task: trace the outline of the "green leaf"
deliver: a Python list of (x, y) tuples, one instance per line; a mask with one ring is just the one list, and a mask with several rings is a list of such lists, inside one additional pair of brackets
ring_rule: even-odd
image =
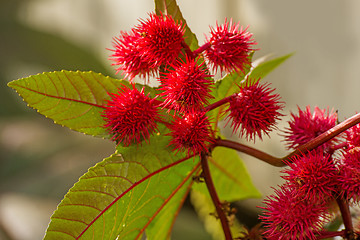
[(119, 87), (123, 84), (129, 85), (126, 81), (118, 80), (92, 72), (76, 72), (64, 71), (48, 72), (13, 81), (8, 84), (11, 88), (15, 89), (28, 105), (47, 117), (53, 119), (55, 123), (68, 127), (71, 129), (90, 135), (102, 137), (108, 137), (107, 130), (103, 127), (105, 123), (101, 115), (107, 100), (110, 99), (108, 92), (117, 92)]
[(154, 0), (155, 4), (155, 10), (156, 14), (160, 14), (161, 13), (172, 16), (174, 20), (179, 21), (181, 21), (185, 26), (185, 33), (184, 35), (185, 41), (193, 52), (195, 50), (199, 47), (198, 45), (198, 41), (195, 34), (194, 34), (188, 26), (185, 19), (183, 17), (179, 7), (176, 2), (175, 0)]
[(151, 137), (150, 144), (139, 146), (134, 145), (126, 148), (118, 147), (117, 152), (90, 169), (68, 192), (53, 215), (45, 236), (45, 240), (60, 239), (81, 239), (85, 240), (90, 239), (140, 239), (146, 228), (169, 202), (175, 197), (182, 200), (183, 196), (177, 197), (178, 193), (184, 194), (192, 180), (191, 176), (199, 168), (199, 160), (183, 158), (179, 160), (181, 156), (175, 156), (167, 146), (170, 137), (160, 135)]
[[(200, 192), (195, 190), (191, 191), (191, 201), (200, 219), (203, 222), (208, 233), (210, 233), (213, 239), (220, 240), (225, 240), (223, 230), (220, 221), (215, 217), (216, 213), (215, 207), (209, 195)], [(245, 228), (234, 218), (230, 223), (230, 228), (233, 238), (236, 239), (241, 236), (241, 232), (246, 232)]]
[[(239, 157), (236, 151), (228, 148), (222, 147), (216, 147), (212, 153), (212, 157), (209, 158), (209, 164), (211, 175), (213, 179), (219, 197), (222, 201), (226, 201), (231, 202), (240, 200), (248, 198), (257, 198), (261, 196), (261, 195), (252, 183), (251, 178), (247, 171), (245, 166)], [(209, 194), (205, 184), (201, 183), (202, 184), (194, 184), (193, 189), (194, 189), (204, 194)]]
[(184, 184), (170, 201), (166, 205), (156, 217), (150, 224), (146, 231), (146, 235), (148, 240), (166, 240), (170, 238), (172, 231), (176, 218), (179, 213), (184, 202), (191, 188), (193, 182), (190, 178), (187, 183)]
[(295, 53), (291, 53), (286, 55), (285, 55), (271, 60), (259, 63), (251, 72), (249, 76), (250, 79), (258, 79), (263, 78), (285, 61)]

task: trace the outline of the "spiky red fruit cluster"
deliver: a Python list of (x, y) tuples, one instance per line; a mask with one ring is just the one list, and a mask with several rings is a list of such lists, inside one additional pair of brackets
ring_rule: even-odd
[[(313, 113), (308, 105), (304, 111), (298, 108), (299, 112), (298, 116), (292, 113), (291, 114), (292, 119), (289, 123), (289, 128), (285, 132), (285, 141), (287, 142), (288, 148), (292, 148), (295, 149), (300, 146), (308, 142), (336, 125), (337, 119), (337, 113), (332, 111), (326, 110), (325, 109), (321, 110), (319, 107), (315, 107)], [(336, 142), (336, 138), (326, 143), (321, 146), (322, 150), (328, 148), (332, 143)]]
[(181, 23), (175, 22), (170, 16), (150, 14), (148, 19), (141, 20), (139, 25), (132, 29), (129, 33), (125, 32), (121, 32), (120, 36), (114, 38), (113, 45), (113, 53), (109, 58), (114, 61), (114, 65), (118, 65), (117, 71), (123, 71), (126, 77), (133, 79), (136, 75), (145, 76), (151, 75), (156, 72), (161, 65), (172, 63), (178, 56), (182, 48), (184, 29)]
[(245, 65), (250, 65), (249, 53), (253, 50), (252, 45), (256, 44), (251, 38), (253, 34), (247, 32), (247, 28), (243, 29), (239, 24), (234, 24), (231, 19), (229, 23), (226, 19), (223, 25), (219, 25), (216, 22), (216, 27), (210, 27), (211, 31), (210, 36), (206, 36), (206, 43), (208, 46), (203, 53), (215, 71), (219, 68), (221, 72), (243, 71)]
[(276, 189), (274, 194), (268, 197), (264, 201), (267, 205), (263, 207), (264, 211), (260, 218), (267, 229), (264, 233), (266, 239), (273, 240), (277, 240), (281, 239), (286, 240), (313, 240), (317, 239), (316, 235), (322, 228), (325, 221), (329, 219), (329, 214), (327, 212), (327, 208), (325, 204), (315, 204), (311, 201), (307, 199), (299, 198), (296, 192), (292, 188), (287, 185), (283, 185), (278, 189)]
[(240, 136), (244, 136), (248, 139), (254, 139), (257, 135), (261, 140), (262, 136), (262, 133), (268, 134), (274, 127), (276, 122), (282, 115), (280, 111), (283, 107), (278, 94), (273, 94), (274, 89), (270, 89), (268, 84), (261, 85), (259, 82), (252, 84), (250, 83), (240, 89), (240, 92), (230, 100), (230, 106), (227, 111), (228, 115), (227, 118), (232, 121), (231, 125), (234, 132), (239, 131)]
[(161, 83), (160, 89), (163, 91), (161, 94), (165, 100), (163, 106), (176, 111), (185, 112), (193, 110), (200, 110), (203, 106), (203, 105), (208, 103), (208, 99), (212, 98), (210, 92), (214, 83), (204, 64), (205, 63), (198, 64), (198, 60), (188, 58), (184, 61), (181, 61), (170, 70), (167, 72), (163, 73), (160, 79)]
[[(211, 29), (210, 36), (206, 37), (206, 43), (193, 51), (184, 40), (185, 28), (181, 23), (176, 22), (169, 16), (150, 13), (148, 19), (142, 21), (129, 32), (121, 32), (120, 36), (114, 39), (111, 58), (121, 71), (131, 80), (138, 75), (142, 77), (159, 74), (160, 87), (154, 89), (159, 99), (151, 98), (144, 93), (144, 88), (140, 91), (134, 88), (122, 87), (117, 94), (111, 93), (103, 114), (105, 125), (114, 140), (126, 146), (146, 140), (157, 130), (157, 122), (164, 123), (168, 128), (167, 135), (171, 137), (169, 143), (176, 152), (183, 151), (194, 156), (209, 151), (222, 141), (215, 141), (216, 133), (212, 128), (207, 117), (208, 111), (228, 103), (227, 118), (234, 130), (249, 140), (260, 138), (275, 128), (275, 123), (283, 115), (279, 112), (284, 107), (279, 97), (268, 85), (247, 79), (237, 94), (209, 103), (211, 98), (222, 96), (221, 87), (213, 91), (214, 82), (204, 61), (207, 61), (214, 72), (218, 70), (228, 73), (241, 71), (245, 73), (250, 66), (252, 48), (255, 43), (251, 38), (252, 34), (230, 20)], [(329, 204), (340, 199), (347, 203), (358, 203), (360, 199), (360, 149), (359, 124), (346, 131), (343, 138), (334, 138), (310, 152), (306, 152), (287, 160), (288, 169), (284, 170), (286, 183), (265, 200), (264, 214), (261, 218), (267, 229), (265, 233), (266, 239), (298, 240), (322, 238), (320, 231), (324, 223), (329, 220)], [(309, 106), (303, 111), (299, 109), (299, 115), (291, 114), (292, 118), (289, 123), (289, 127), (284, 133), (289, 148), (296, 148), (306, 143), (335, 126), (338, 114), (315, 107), (313, 114)], [(338, 149), (342, 150), (341, 160), (337, 158), (334, 153)], [(166, 117), (158, 112), (165, 108), (170, 114)], [(230, 78), (220, 82), (226, 84)], [(339, 144), (342, 139), (346, 141)]]
[(210, 125), (207, 117), (204, 112), (198, 111), (192, 111), (185, 114), (181, 117), (175, 117), (175, 121), (170, 126), (171, 133), (168, 135), (172, 136), (172, 140), (170, 142), (178, 151), (186, 150), (189, 155), (198, 153), (203, 152), (208, 152), (209, 143), (213, 142), (213, 138), (211, 138), (210, 131)]
[(287, 175), (281, 176), (287, 181), (278, 189), (276, 189), (274, 194), (264, 200), (265, 207), (260, 207), (265, 210), (263, 216), (260, 217), (266, 228), (265, 235), (266, 239), (282, 239), (286, 240), (299, 239), (322, 239), (320, 231), (324, 225), (330, 221), (330, 217), (334, 210), (330, 207), (333, 203), (339, 200), (344, 202), (357, 204), (360, 200), (360, 153), (357, 148), (344, 153), (341, 159), (332, 159), (332, 155), (315, 150), (293, 157), (287, 162), (289, 168), (281, 171)]
[(110, 93), (111, 98), (108, 102), (104, 111), (103, 116), (106, 122), (105, 128), (107, 127), (114, 140), (127, 146), (132, 143), (139, 143), (143, 139), (147, 140), (150, 136), (157, 128), (157, 123), (160, 119), (159, 112), (156, 102), (147, 95), (144, 94), (144, 88), (140, 91), (136, 89), (133, 84), (133, 90), (125, 86), (119, 90), (118, 94)]
[[(243, 71), (246, 64), (250, 67), (250, 60), (249, 55), (255, 42), (251, 39), (252, 34), (238, 24), (225, 20), (224, 24), (211, 28), (210, 37), (206, 38), (205, 44), (193, 52), (184, 40), (185, 26), (180, 22), (176, 22), (170, 15), (150, 13), (148, 18), (142, 21), (128, 32), (121, 32), (120, 36), (114, 38), (111, 59), (117, 67), (117, 72), (122, 71), (131, 81), (136, 76), (147, 78), (158, 73), (160, 84), (157, 102), (164, 100), (159, 106), (166, 109), (168, 113), (173, 113), (174, 121), (167, 125), (170, 130), (171, 143), (177, 151), (186, 151), (191, 154), (207, 151), (215, 136), (210, 126), (206, 113), (213, 91), (214, 81), (206, 64), (202, 57), (205, 56), (215, 72), (217, 68), (222, 72)], [(262, 132), (266, 133), (272, 129), (276, 120), (280, 115), (277, 111), (283, 107), (279, 105), (278, 96), (274, 94), (265, 86), (255, 85), (244, 88), (231, 104), (232, 113), (230, 115), (235, 124), (235, 128), (239, 129), (241, 124), (241, 132), (251, 139), (256, 135), (261, 136)], [(131, 107), (129, 101), (124, 96), (128, 89), (117, 95), (112, 95), (112, 99), (108, 104), (104, 113), (104, 117), (107, 122), (106, 126), (110, 131), (114, 139), (127, 145), (133, 142), (140, 142), (140, 136), (147, 139), (154, 130), (157, 121), (162, 121), (153, 105), (153, 101), (144, 104), (143, 108), (137, 106), (133, 108), (149, 112), (145, 107), (150, 107), (150, 114), (143, 117), (148, 120), (139, 121), (140, 128), (136, 128), (136, 119), (133, 113), (128, 127), (125, 123), (128, 119), (125, 114)], [(113, 111), (116, 107), (120, 109), (120, 105), (122, 110)], [(239, 106), (244, 113), (238, 111)], [(249, 110), (247, 104), (252, 104)], [(148, 123), (148, 132), (145, 128)]]

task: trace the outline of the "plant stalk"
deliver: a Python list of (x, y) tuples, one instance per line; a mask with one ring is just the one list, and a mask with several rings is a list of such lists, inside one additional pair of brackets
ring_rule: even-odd
[(247, 154), (274, 166), (279, 167), (286, 166), (286, 160), (289, 161), (294, 156), (305, 152), (310, 151), (333, 138), (346, 130), (359, 123), (360, 123), (360, 113), (358, 113), (349, 118), (342, 122), (325, 132), (313, 139), (306, 143), (302, 145), (294, 151), (282, 158), (278, 158), (266, 153), (251, 147), (233, 141), (222, 139), (216, 139), (215, 144), (214, 142), (214, 147), (219, 146), (227, 147)]
[(202, 110), (206, 112), (207, 112), (221, 106), (222, 105), (227, 103), (238, 94), (235, 93), (216, 102), (207, 106)]
[(325, 132), (308, 142), (300, 146), (300, 147), (290, 154), (283, 158), (284, 160), (287, 159), (291, 158), (291, 157), (300, 153), (312, 150), (336, 136), (355, 125), (359, 123), (360, 123), (360, 113), (358, 113), (345, 120), (332, 128)]
[(206, 153), (202, 152), (200, 156), (201, 158), (201, 164), (203, 172), (203, 176), (212, 200), (216, 209), (217, 214), (219, 218), (224, 232), (225, 238), (227, 240), (232, 240), (232, 236), (229, 225), (228, 220), (223, 210), (223, 207), (218, 196), (211, 176), (209, 167), (208, 163), (208, 159)]
[(204, 44), (194, 51), (193, 53), (196, 57), (198, 55), (207, 49), (211, 47), (211, 44), (208, 42)]
[(324, 239), (332, 238), (338, 236), (344, 236), (345, 232), (345, 230), (340, 231), (332, 232), (326, 231), (322, 231), (320, 232), (318, 237), (316, 238), (317, 240)]
[(348, 202), (346, 201), (342, 198), (338, 197), (336, 200), (340, 210), (345, 228), (345, 235), (346, 239), (350, 240), (354, 240), (355, 239), (354, 232), (353, 224), (352, 222), (351, 215)]
[(220, 146), (230, 148), (247, 154), (265, 162), (269, 164), (277, 167), (281, 167), (285, 164), (282, 162), (283, 158), (277, 158), (273, 156), (254, 148), (247, 146), (243, 144), (228, 140), (224, 139), (217, 139), (215, 143), (215, 146)]
[(183, 40), (182, 43), (182, 47), (183, 47), (186, 54), (190, 59), (195, 59), (195, 58), (197, 55), (192, 51), (191, 50), (188, 44)]

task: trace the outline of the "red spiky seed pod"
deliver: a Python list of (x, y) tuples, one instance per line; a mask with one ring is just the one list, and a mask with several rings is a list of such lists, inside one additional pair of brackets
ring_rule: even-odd
[(207, 117), (204, 112), (199, 111), (197, 112), (193, 111), (185, 114), (181, 117), (175, 115), (175, 121), (168, 127), (171, 131), (168, 135), (172, 137), (170, 144), (173, 145), (176, 151), (187, 151), (188, 155), (194, 154), (198, 154), (201, 152), (208, 152), (208, 146), (214, 141), (210, 135), (210, 124)]
[(142, 77), (147, 77), (153, 75), (157, 69), (155, 67), (148, 63), (146, 59), (143, 54), (143, 50), (140, 45), (139, 42), (142, 38), (140, 34), (133, 32), (128, 33), (126, 32), (121, 32), (120, 37), (113, 37), (113, 49), (109, 49), (114, 53), (110, 56), (110, 60), (114, 61), (113, 65), (117, 65), (117, 74), (119, 71), (123, 71), (123, 75), (131, 80), (138, 75)]
[(183, 112), (200, 109), (203, 105), (208, 103), (208, 99), (212, 98), (211, 89), (214, 83), (204, 63), (198, 64), (198, 60), (194, 59), (190, 59), (187, 57), (184, 61), (180, 60), (177, 65), (173, 65), (171, 69), (161, 75), (160, 79), (161, 83), (160, 90), (162, 90), (161, 94), (165, 100), (163, 106), (163, 107)]
[(283, 107), (283, 105), (278, 94), (273, 94), (274, 89), (269, 88), (269, 83), (261, 85), (257, 82), (254, 84), (249, 84), (240, 89), (240, 92), (233, 98), (229, 101), (230, 105), (226, 112), (228, 114), (227, 119), (232, 121), (231, 126), (233, 128), (233, 132), (237, 132), (239, 129), (239, 135), (245, 137), (250, 140), (254, 139), (256, 135), (261, 139), (262, 137), (262, 133), (268, 134), (271, 130), (275, 128), (276, 121), (279, 120), (282, 115), (280, 111)]
[(355, 148), (359, 148), (360, 146), (360, 124), (358, 124), (345, 131), (345, 141), (347, 146), (346, 150), (348, 151)]
[(140, 20), (140, 24), (135, 27), (134, 31), (141, 35), (141, 40), (140, 38), (139, 44), (142, 50), (142, 54), (148, 63), (154, 66), (158, 67), (164, 64), (171, 64), (178, 56), (182, 48), (183, 37), (184, 33), (184, 28), (181, 23), (176, 23), (171, 16), (160, 14), (162, 15), (157, 15), (154, 13), (150, 13), (148, 19), (144, 20)]
[(210, 36), (206, 36), (206, 40), (205, 45), (209, 45), (205, 49), (204, 54), (207, 59), (215, 72), (219, 68), (221, 72), (243, 71), (245, 65), (250, 65), (249, 53), (254, 50), (251, 46), (257, 43), (251, 39), (252, 33), (247, 32), (247, 28), (240, 27), (239, 23), (234, 24), (231, 19), (229, 23), (225, 18), (225, 23), (219, 26), (217, 22), (215, 28), (210, 26)]
[(360, 153), (359, 149), (354, 150), (345, 153), (342, 158), (342, 163), (340, 166), (339, 184), (339, 188), (343, 197), (348, 200), (351, 200), (356, 203), (360, 203)]
[(260, 218), (264, 224), (265, 229), (264, 236), (270, 240), (313, 240), (317, 239), (316, 235), (321, 229), (322, 231), (323, 224), (329, 220), (329, 215), (327, 211), (327, 207), (324, 203), (320, 204), (316, 204), (306, 199), (301, 199), (297, 198), (296, 191), (287, 185), (282, 185), (279, 189), (275, 189), (275, 193), (264, 200), (265, 205), (263, 214)]
[[(336, 125), (337, 119), (337, 113), (332, 110), (330, 111), (325, 109), (321, 110), (320, 108), (316, 106), (313, 113), (308, 105), (304, 111), (298, 107), (299, 112), (298, 116), (292, 113), (291, 114), (292, 119), (289, 122), (289, 127), (285, 132), (285, 140), (289, 149), (291, 148), (295, 149), (313, 139)], [(323, 144), (319, 149), (325, 149), (331, 146), (332, 143), (337, 141), (337, 138), (335, 138)]]
[(119, 90), (118, 94), (110, 93), (111, 99), (108, 101), (102, 116), (106, 122), (105, 126), (109, 131), (112, 136), (112, 139), (127, 146), (133, 143), (140, 143), (143, 139), (147, 140), (154, 131), (157, 130), (157, 122), (161, 119), (155, 101), (148, 96), (150, 95), (145, 95), (144, 88), (140, 91), (135, 88), (134, 84), (132, 89), (125, 86)]
[(292, 188), (296, 189), (296, 193), (300, 199), (306, 199), (312, 202), (325, 202), (334, 200), (338, 189), (338, 170), (330, 155), (314, 150), (305, 154), (297, 155), (292, 158), (287, 162), (288, 168), (281, 172), (287, 174), (283, 177)]

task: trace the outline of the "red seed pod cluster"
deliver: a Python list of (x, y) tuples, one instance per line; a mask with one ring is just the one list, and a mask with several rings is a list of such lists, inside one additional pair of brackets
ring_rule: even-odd
[(288, 162), (289, 168), (282, 171), (285, 175), (281, 176), (287, 181), (282, 185), (270, 196), (265, 199), (265, 205), (263, 214), (261, 218), (266, 229), (264, 234), (267, 239), (308, 239), (313, 240), (318, 239), (319, 232), (323, 230), (326, 223), (330, 221), (334, 210), (330, 207), (338, 201), (357, 205), (360, 201), (360, 152), (347, 152), (337, 159), (333, 158), (333, 155), (327, 154), (316, 149), (309, 152), (294, 157)]
[[(281, 172), (285, 175), (281, 177), (287, 181), (272, 195), (265, 200), (264, 214), (261, 217), (266, 228), (265, 235), (268, 239), (318, 239), (319, 233), (330, 219), (327, 217), (333, 214), (331, 206), (335, 202), (342, 202), (348, 204), (359, 204), (360, 200), (360, 144), (358, 136), (359, 125), (355, 125), (345, 132), (344, 136), (331, 139), (318, 147), (310, 151), (302, 153), (291, 158), (286, 163), (289, 167)], [(332, 111), (328, 111), (315, 107), (313, 114), (308, 105), (305, 110), (299, 109), (299, 115), (291, 114), (292, 118), (289, 122), (290, 127), (286, 131), (285, 138), (289, 146), (295, 148), (310, 141), (336, 125), (337, 119), (337, 114)], [(289, 222), (289, 212), (296, 215), (296, 210), (298, 206), (305, 203), (303, 213)], [(284, 196), (284, 193), (291, 193), (292, 196)], [(301, 216), (308, 216), (306, 222)], [(307, 209), (313, 209), (308, 212)], [(322, 209), (320, 212), (316, 209)]]
[[(184, 39), (186, 27), (180, 22), (176, 22), (171, 16), (151, 13), (147, 19), (143, 20), (129, 32), (123, 32), (114, 39), (111, 59), (117, 67), (130, 81), (137, 76), (146, 78), (155, 74), (160, 86), (154, 89), (151, 96), (142, 89), (123, 87), (116, 93), (112, 93), (103, 113), (105, 125), (113, 139), (118, 143), (127, 146), (149, 140), (150, 136), (158, 131), (158, 123), (164, 124), (167, 128), (166, 133), (170, 138), (169, 143), (175, 152), (185, 152), (188, 156), (208, 152), (216, 143), (216, 126), (212, 126), (209, 111), (226, 104), (224, 113), (234, 132), (249, 140), (260, 138), (276, 128), (276, 122), (283, 116), (280, 112), (284, 107), (279, 95), (267, 84), (262, 84), (257, 80), (247, 78), (239, 87), (239, 92), (219, 100), (212, 73), (218, 70), (222, 73), (245, 72), (245, 68), (251, 65), (250, 56), (254, 43), (251, 33), (231, 21), (225, 20), (224, 24), (211, 28), (204, 44), (192, 52)], [(359, 203), (360, 199), (360, 126), (356, 125), (349, 129), (340, 137), (335, 137), (310, 151), (306, 151), (286, 160), (288, 168), (282, 172), (286, 182), (269, 197), (265, 200), (264, 213), (261, 218), (266, 228), (264, 232), (266, 239), (316, 239), (322, 230), (324, 223), (329, 221), (331, 213), (329, 206), (335, 201), (343, 200), (349, 203)], [(298, 115), (292, 113), (288, 128), (284, 131), (285, 138), (288, 148), (297, 149), (335, 126), (338, 120), (336, 112), (315, 107), (313, 113), (308, 105), (304, 111), (299, 108)]]
[[(173, 117), (173, 121), (165, 123), (170, 131), (168, 135), (172, 137), (170, 143), (176, 151), (185, 151), (189, 155), (207, 151), (215, 138), (215, 132), (211, 128), (210, 122), (204, 109), (209, 105), (209, 101), (213, 98), (214, 80), (210, 70), (207, 65), (209, 64), (215, 73), (218, 68), (222, 72), (242, 71), (250, 62), (249, 54), (253, 51), (252, 45), (257, 44), (251, 39), (252, 34), (238, 24), (226, 20), (223, 24), (210, 29), (210, 35), (202, 46), (192, 52), (184, 40), (185, 26), (171, 17), (163, 14), (157, 15), (151, 12), (148, 18), (142, 21), (128, 32), (121, 32), (119, 36), (114, 38), (111, 59), (119, 72), (125, 75), (131, 82), (135, 76), (146, 78), (157, 74), (160, 85), (156, 94), (156, 100), (152, 99), (142, 91), (140, 95), (148, 100), (139, 100), (132, 105), (127, 97), (135, 94), (136, 89), (123, 88), (119, 94), (111, 94), (112, 100), (108, 102), (103, 115), (106, 122), (106, 126), (117, 142), (127, 145), (134, 143), (140, 143), (143, 139), (147, 139), (155, 132), (158, 120), (164, 123), (159, 113), (163, 109)], [(257, 85), (243, 90), (241, 95), (246, 95), (250, 88), (255, 89), (242, 104), (238, 101), (230, 102), (232, 111), (230, 114), (237, 130), (242, 123), (242, 131), (248, 137), (261, 136), (262, 131), (267, 133), (272, 128), (279, 115), (278, 111), (281, 107), (277, 106), (278, 96), (269, 94), (273, 91)], [(237, 113), (239, 105), (244, 110), (245, 104), (249, 104), (252, 97), (261, 99), (252, 103), (256, 105), (261, 104), (266, 107), (250, 106), (247, 116), (241, 116)], [(145, 120), (138, 120), (139, 127), (136, 127), (136, 120), (142, 110)], [(265, 116), (263, 111), (270, 112), (259, 122), (256, 117), (258, 114)]]
[(109, 58), (114, 61), (113, 65), (118, 65), (117, 71), (123, 71), (123, 74), (131, 80), (137, 75), (144, 77), (155, 74), (159, 69), (159, 67), (165, 64), (172, 64), (178, 56), (182, 48), (183, 37), (184, 33), (184, 28), (181, 23), (175, 22), (170, 16), (162, 15), (158, 16), (152, 12), (147, 20), (141, 20), (139, 25), (135, 27), (129, 32), (121, 32), (119, 37), (115, 37), (113, 43), (113, 53)]

